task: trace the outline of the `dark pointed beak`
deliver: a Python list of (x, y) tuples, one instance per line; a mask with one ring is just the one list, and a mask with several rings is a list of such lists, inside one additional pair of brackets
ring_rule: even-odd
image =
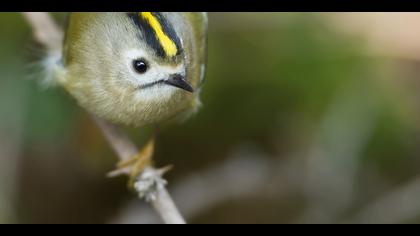
[(173, 74), (175, 75), (171, 75), (168, 79), (164, 80), (164, 83), (184, 90), (193, 93), (194, 91), (194, 90), (190, 84), (185, 80), (184, 76), (183, 76), (179, 74)]

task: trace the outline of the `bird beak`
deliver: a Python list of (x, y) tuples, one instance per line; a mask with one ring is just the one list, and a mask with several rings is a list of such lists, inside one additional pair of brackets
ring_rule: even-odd
[(164, 83), (184, 90), (193, 93), (194, 91), (194, 90), (190, 84), (185, 80), (184, 76), (183, 76), (179, 74), (173, 74), (175, 75), (171, 75), (168, 79), (164, 80)]

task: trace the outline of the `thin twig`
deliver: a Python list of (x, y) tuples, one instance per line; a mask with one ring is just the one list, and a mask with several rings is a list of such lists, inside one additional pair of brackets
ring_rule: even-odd
[(48, 13), (42, 12), (22, 12), (23, 15), (33, 30), (33, 33), (36, 40), (48, 49), (48, 51), (61, 51), (62, 44), (63, 34), (62, 30), (56, 25), (54, 21)]
[[(284, 156), (271, 155), (252, 143), (247, 143), (234, 147), (227, 156), (224, 161), (185, 176), (173, 185), (172, 195), (187, 218), (193, 218), (221, 204), (232, 200), (245, 199), (268, 199), (285, 199), (292, 198), (300, 194), (303, 177), (299, 170), (302, 162), (294, 155), (288, 157)], [(141, 224), (153, 224), (159, 221), (158, 217), (153, 213), (151, 209), (138, 201), (131, 201), (119, 211), (109, 222), (114, 223), (129, 224), (137, 221), (141, 218)]]
[[(155, 210), (157, 211), (165, 223), (174, 224), (184, 224), (185, 222), (183, 218), (179, 212), (167, 190), (165, 188), (166, 181), (161, 178), (162, 171), (151, 168), (147, 168), (142, 174), (136, 184), (136, 188), (140, 196), (144, 196), (146, 200), (150, 201)], [(121, 160), (126, 160), (133, 156), (138, 152), (136, 147), (129, 137), (115, 126), (99, 118), (94, 117), (95, 122), (97, 123), (106, 138), (120, 159)], [(126, 170), (127, 175), (130, 170)]]
[[(184, 224), (185, 221), (179, 212), (165, 186), (166, 182), (162, 177), (164, 170), (160, 170), (149, 167), (138, 177), (135, 187), (140, 197), (145, 198), (154, 208), (161, 217), (165, 223), (172, 224)], [(49, 51), (58, 52), (62, 47), (62, 41), (63, 35), (61, 30), (55, 23), (48, 13), (42, 12), (27, 12), (22, 14), (33, 29), (34, 35), (37, 41), (47, 48)], [(138, 151), (137, 147), (129, 138), (129, 137), (115, 126), (97, 117), (93, 117), (93, 118), (114, 150), (120, 160), (126, 160), (135, 155)], [(126, 169), (124, 173), (128, 174), (130, 170)]]

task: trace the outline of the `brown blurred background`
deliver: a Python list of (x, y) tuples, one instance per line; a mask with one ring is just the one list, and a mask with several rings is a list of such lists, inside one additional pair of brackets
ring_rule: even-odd
[[(169, 126), (158, 137), (156, 159), (159, 166), (172, 164), (176, 167), (168, 174), (169, 188), (182, 212), (190, 223), (420, 223), (420, 47), (420, 13), (209, 13), (209, 50), (207, 79), (202, 95), (203, 109), (185, 124)], [(36, 63), (43, 51), (34, 41), (29, 27), (19, 13), (0, 13), (0, 143), (0, 223), (160, 223), (155, 213), (126, 189), (125, 178), (107, 179), (104, 174), (113, 169), (117, 159), (88, 115), (61, 89), (44, 89), (38, 84), (39, 69)], [(146, 127), (142, 129), (126, 129), (139, 145), (143, 145), (151, 131)], [(54, 14), (58, 22), (63, 22), (65, 14)]]

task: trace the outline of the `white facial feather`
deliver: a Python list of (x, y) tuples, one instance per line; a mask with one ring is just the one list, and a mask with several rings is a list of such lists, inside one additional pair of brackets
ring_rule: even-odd
[[(126, 51), (123, 55), (128, 74), (126, 72), (127, 78), (126, 78), (134, 87), (140, 87), (165, 79), (174, 74), (178, 74), (185, 75), (182, 65), (174, 66), (169, 66), (161, 65), (151, 60), (147, 53), (141, 49), (136, 48)], [(178, 88), (164, 84), (156, 84), (156, 85), (143, 89), (139, 89), (135, 95), (136, 99), (146, 102), (156, 100), (160, 100), (164, 101), (171, 98), (171, 97), (175, 92)], [(136, 72), (133, 68), (133, 60), (144, 58), (148, 64), (148, 70), (144, 74), (140, 74)]]

